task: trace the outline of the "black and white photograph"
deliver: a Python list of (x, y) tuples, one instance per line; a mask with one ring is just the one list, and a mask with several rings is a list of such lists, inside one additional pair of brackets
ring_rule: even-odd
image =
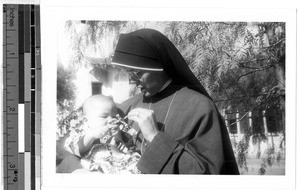
[(188, 22), (171, 21), (161, 22), (123, 21), (88, 21), (66, 21), (59, 42), (60, 46), (57, 63), (57, 173), (89, 172), (110, 173), (182, 174), (285, 175), (285, 22)]
[[(286, 11), (282, 12), (282, 18), (273, 10), (258, 10), (254, 11), (186, 8), (181, 10), (187, 15), (178, 15), (176, 8), (153, 9), (112, 7), (78, 7), (74, 6), (66, 11), (66, 7), (44, 7), (45, 16), (54, 18), (41, 25), (49, 32), (43, 36), (46, 42), (43, 50), (48, 56), (43, 68), (48, 71), (43, 75), (42, 164), (42, 171), (45, 187), (76, 188), (151, 188), (149, 189), (215, 187), (227, 189), (243, 187), (250, 188), (275, 187), (282, 188), (292, 185), (295, 157), (295, 116), (290, 109), (294, 107), (291, 90), (293, 85), (295, 52), (291, 53), (293, 29), (291, 22), (293, 15)], [(165, 9), (170, 14), (165, 16)], [(192, 11), (200, 11), (194, 15)], [(238, 17), (242, 13), (246, 14), (242, 17)]]

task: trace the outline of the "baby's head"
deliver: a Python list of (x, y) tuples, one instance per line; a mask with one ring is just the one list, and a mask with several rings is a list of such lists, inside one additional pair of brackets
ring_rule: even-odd
[(115, 104), (112, 98), (110, 97), (99, 94), (100, 95), (95, 95), (91, 96), (84, 102), (83, 106), (83, 110), (84, 116), (86, 119), (88, 123), (89, 127), (100, 127), (106, 125), (109, 120), (115, 117), (117, 113), (117, 109)]

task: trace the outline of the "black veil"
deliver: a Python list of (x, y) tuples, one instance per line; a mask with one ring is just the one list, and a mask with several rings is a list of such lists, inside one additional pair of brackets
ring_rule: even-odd
[(158, 31), (151, 29), (142, 29), (126, 34), (121, 34), (116, 48), (114, 58), (113, 56), (112, 64), (118, 65), (126, 67), (130, 67), (134, 69), (149, 70), (156, 70), (158, 71), (163, 69), (176, 83), (186, 86), (193, 89), (210, 98), (209, 94), (207, 92), (202, 85), (195, 76), (190, 69), (182, 56), (178, 50), (168, 38)]

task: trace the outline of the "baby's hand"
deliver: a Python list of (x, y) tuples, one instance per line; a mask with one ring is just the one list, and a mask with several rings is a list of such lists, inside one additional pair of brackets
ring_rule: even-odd
[(109, 131), (111, 136), (118, 137), (120, 136), (120, 133), (119, 124), (118, 124), (116, 119), (112, 119), (108, 121), (107, 126), (107, 127)]
[(97, 127), (93, 127), (89, 128), (86, 135), (91, 137), (91, 138), (95, 140), (96, 139), (98, 139), (104, 137), (109, 131), (109, 129), (107, 125), (104, 125), (100, 127), (99, 126)]
[(111, 119), (100, 125), (93, 127), (89, 128), (87, 134), (95, 140), (96, 139), (102, 138), (106, 136), (117, 136), (119, 133), (119, 124), (117, 124), (116, 119)]

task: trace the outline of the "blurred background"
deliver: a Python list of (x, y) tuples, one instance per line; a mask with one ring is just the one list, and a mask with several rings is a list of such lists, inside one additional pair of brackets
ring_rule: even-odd
[(177, 22), (107, 21), (75, 21), (63, 22), (58, 33), (57, 88), (57, 165), (68, 153), (63, 149), (64, 141), (72, 130), (76, 130), (81, 125), (81, 105), (86, 98), (94, 94), (102, 94), (112, 96), (115, 102), (121, 103), (139, 91), (130, 84), (126, 73), (111, 65), (111, 59), (120, 33), (126, 33), (143, 28), (153, 28), (165, 34), (174, 44), (182, 54), (190, 68), (211, 96), (225, 120), (241, 175), (285, 175), (285, 36), (285, 23), (277, 22)]

